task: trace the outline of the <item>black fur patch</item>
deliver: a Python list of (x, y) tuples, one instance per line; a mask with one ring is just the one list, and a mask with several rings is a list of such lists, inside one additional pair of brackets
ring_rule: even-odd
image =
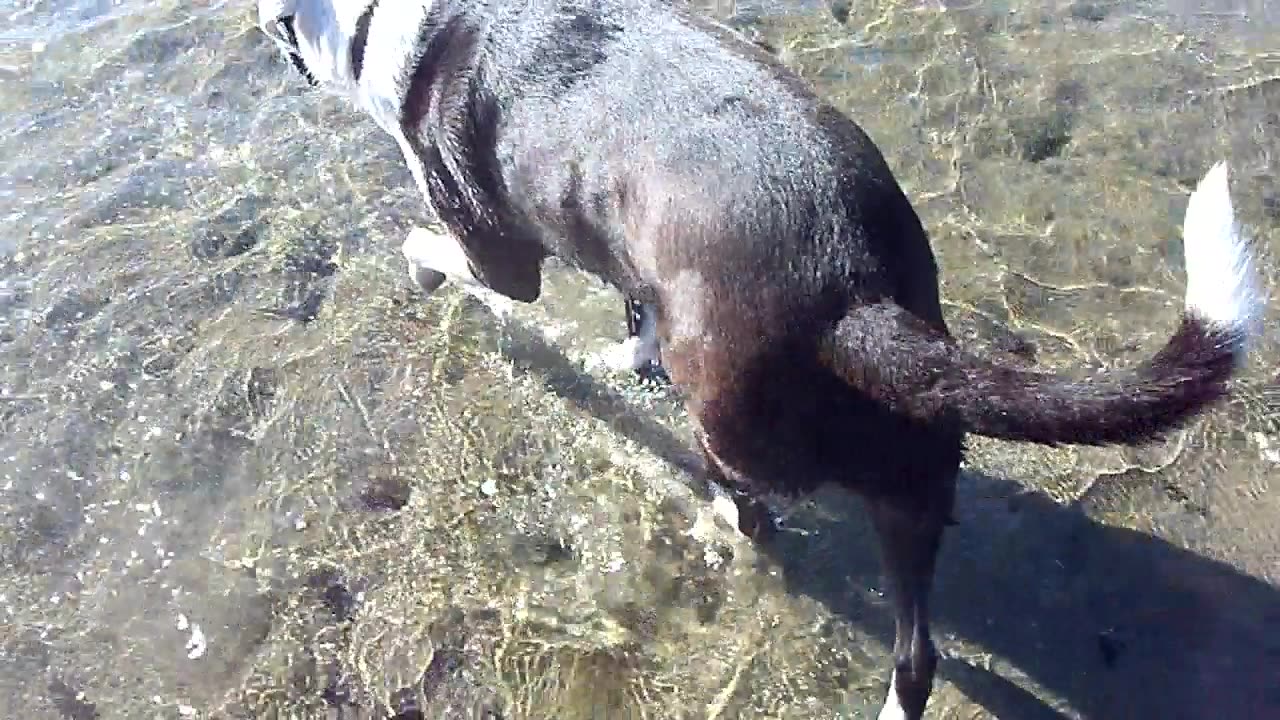
[(363, 61), (372, 17), (378, 5), (378, 0), (372, 0), (368, 6), (357, 20), (356, 29), (350, 45), (350, 61), (354, 80), (359, 83), (363, 70)]
[(318, 83), (307, 67), (299, 51), (299, 45), (293, 23), (293, 16), (283, 16), (277, 20), (283, 29), (290, 48), (287, 52), (288, 57), (295, 70), (300, 73), (310, 86), (316, 86)]

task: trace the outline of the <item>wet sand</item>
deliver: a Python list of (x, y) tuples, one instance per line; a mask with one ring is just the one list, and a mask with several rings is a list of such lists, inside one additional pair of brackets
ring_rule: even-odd
[[(9, 718), (415, 718), (873, 718), (887, 680), (891, 624), (871, 536), (855, 498), (831, 489), (793, 508), (789, 532), (766, 552), (720, 528), (690, 486), (689, 431), (672, 392), (584, 369), (583, 358), (623, 333), (620, 299), (588, 278), (554, 269), (544, 299), (505, 318), (452, 287), (425, 301), (411, 292), (397, 253), (405, 231), (429, 219), (392, 142), (340, 103), (309, 92), (254, 29), (251, 6), (159, 1), (43, 39), (54, 5), (11, 9), (0, 49), (0, 529), (0, 717)], [(987, 350), (1078, 373), (1138, 362), (1174, 329), (1183, 291), (1180, 221), (1190, 187), (1215, 160), (1229, 158), (1237, 209), (1254, 234), (1266, 287), (1275, 289), (1280, 230), (1280, 45), (1263, 33), (1276, 9), (1259, 2), (1250, 22), (1204, 4), (1013, 2), (808, 4), (780, 18), (739, 5), (735, 19), (856, 118), (881, 146), (929, 228), (943, 271), (948, 317), (956, 335)], [(943, 662), (931, 718), (1261, 718), (1280, 711), (1280, 421), (1275, 305), (1236, 398), (1166, 442), (1138, 449), (1046, 448), (973, 439), (961, 486), (958, 526), (946, 537), (934, 613)]]

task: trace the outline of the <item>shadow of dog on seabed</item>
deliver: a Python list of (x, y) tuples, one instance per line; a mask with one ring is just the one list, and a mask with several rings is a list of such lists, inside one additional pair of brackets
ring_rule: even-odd
[[(1066, 717), (1185, 719), (1280, 716), (1280, 631), (1280, 590), (1264, 581), (1150, 535), (1093, 521), (1079, 506), (1066, 506), (1012, 481), (962, 471), (956, 518), (939, 566), (939, 594), (934, 612), (939, 629), (992, 653), (1075, 711), (1067, 716), (1007, 678), (954, 657), (939, 663), (940, 676), (996, 717), (1035, 720)], [(795, 513), (790, 524), (810, 531), (808, 537), (782, 532), (762, 552), (783, 567), (789, 588), (822, 601), (830, 609), (892, 644), (893, 624), (889, 609), (859, 588), (882, 588), (874, 535), (853, 496), (830, 490), (813, 499), (821, 513)], [(825, 556), (838, 551), (840, 561)]]

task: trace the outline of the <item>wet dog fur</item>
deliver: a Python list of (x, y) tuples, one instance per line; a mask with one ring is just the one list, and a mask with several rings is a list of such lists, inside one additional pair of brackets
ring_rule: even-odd
[(683, 394), (713, 481), (733, 491), (740, 529), (755, 538), (768, 529), (761, 498), (803, 495), (828, 482), (862, 495), (878, 535), (895, 608), (894, 672), (880, 720), (920, 719), (931, 690), (937, 659), (928, 624), (928, 597), (941, 537), (950, 520), (965, 433), (1041, 443), (1141, 443), (1171, 430), (1219, 400), (1244, 356), (1262, 304), (1230, 201), (1225, 163), (1210, 169), (1189, 202), (1184, 231), (1189, 271), (1183, 324), (1163, 348), (1145, 364), (1080, 380), (997, 364), (967, 351), (950, 336), (939, 301), (938, 270), (925, 230), (878, 148), (853, 120), (823, 100), (773, 57), (735, 33), (665, 0), (598, 0), (490, 3), (458, 0), (261, 0), (259, 22), (312, 83), (350, 98), (398, 142), (418, 184), (448, 233), (414, 230), (403, 247), (413, 279), (428, 292), (450, 278), (529, 303), (540, 297), (542, 260), (553, 256), (616, 287), (627, 300), (633, 336), (619, 363), (635, 367), (657, 359)]

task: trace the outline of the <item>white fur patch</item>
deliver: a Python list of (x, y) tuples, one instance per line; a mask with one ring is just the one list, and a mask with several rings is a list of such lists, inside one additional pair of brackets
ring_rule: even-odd
[[(422, 26), (434, 3), (430, 0), (381, 0), (372, 16), (363, 58), (363, 67), (360, 83), (361, 98), (365, 107), (385, 129), (399, 126), (402, 108), (415, 61), (420, 50), (417, 45)], [(366, 7), (371, 0), (359, 0)]]
[(260, 24), (274, 21), (278, 18), (295, 14), (297, 4), (297, 0), (259, 0), (258, 5), (258, 15)]
[(1227, 162), (1216, 163), (1206, 174), (1190, 197), (1184, 218), (1184, 252), (1187, 270), (1186, 309), (1197, 317), (1220, 328), (1244, 331), (1246, 338), (1257, 334), (1263, 303), (1248, 244), (1235, 217), (1229, 190)]
[(417, 266), (431, 269), (442, 273), (454, 280), (466, 283), (475, 283), (476, 279), (471, 271), (465, 251), (454, 237), (450, 234), (416, 226), (407, 236), (402, 246), (402, 252), (407, 261)]
[(351, 45), (361, 17), (375, 0), (258, 0), (259, 25), (271, 35), (274, 31), (270, 26), (281, 16), (291, 16), (300, 53), (308, 70), (315, 78), (323, 91), (351, 98), (367, 111), (380, 126), (389, 131), (399, 127), (401, 110), (418, 51), (417, 45), (422, 26), (433, 5), (432, 0), (380, 0), (371, 15), (362, 60), (361, 81), (356, 85), (351, 59)]
[(878, 720), (907, 720), (907, 715), (899, 701), (896, 686), (896, 670), (891, 680), (884, 704), (878, 716)]
[(717, 493), (711, 504), (712, 511), (726, 522), (735, 532), (739, 531), (739, 512), (736, 503), (729, 497), (725, 495)]
[(464, 291), (482, 302), (499, 318), (506, 318), (513, 311), (514, 301), (482, 285), (475, 277), (471, 270), (464, 250), (451, 234), (417, 226), (408, 235), (402, 246), (402, 252), (410, 268), (410, 276), (414, 275), (413, 268), (425, 268), (442, 273), (450, 280), (459, 283)]

